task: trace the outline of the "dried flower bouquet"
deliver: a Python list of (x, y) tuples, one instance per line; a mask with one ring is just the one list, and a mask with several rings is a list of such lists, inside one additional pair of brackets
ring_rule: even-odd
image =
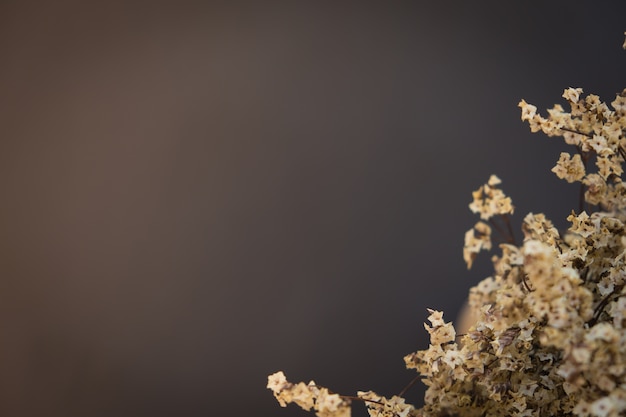
[(523, 243), (515, 245), (508, 216), (515, 208), (500, 188), (500, 179), (494, 175), (474, 193), (470, 209), (481, 216), (477, 224), (466, 233), (463, 256), (469, 268), (479, 252), (492, 249), (492, 231), (501, 235), (500, 255), (493, 257), (494, 273), (470, 290), (469, 307), (476, 320), (465, 334), (457, 334), (451, 323), (444, 320), (442, 312), (431, 310), (426, 329), (430, 336), (429, 348), (405, 356), (406, 367), (416, 370), (427, 387), (424, 406), (418, 409), (404, 401), (402, 395), (386, 398), (370, 391), (351, 396), (336, 394), (314, 383), (290, 383), (281, 371), (269, 376), (268, 385), (282, 407), (292, 402), (307, 410), (314, 410), (319, 417), (346, 417), (350, 415), (350, 402), (356, 400), (364, 402), (371, 417), (516, 416), (592, 416), (605, 417), (626, 415), (626, 182), (622, 180), (623, 164), (626, 159), (626, 90), (616, 96), (609, 106), (592, 94), (584, 96), (581, 88), (567, 88), (563, 94), (570, 111), (557, 104), (547, 111), (547, 117), (540, 115), (536, 107), (523, 100), (519, 103), (522, 120), (529, 123), (531, 131), (562, 137), (574, 150), (573, 155), (564, 151), (552, 170), (560, 179), (581, 184), (581, 198), (576, 209), (567, 218), (571, 225), (560, 233), (543, 214), (528, 214), (522, 222)]

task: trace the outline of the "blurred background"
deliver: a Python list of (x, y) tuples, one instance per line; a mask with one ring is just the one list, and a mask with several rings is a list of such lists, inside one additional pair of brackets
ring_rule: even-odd
[[(544, 110), (559, 101), (565, 87), (582, 87), (609, 102), (626, 86), (625, 3), (618, 1), (432, 2), (388, 2), (352, 4), (340, 2), (164, 2), (63, 0), (52, 2), (0, 2), (0, 412), (5, 416), (306, 416), (295, 405), (282, 410), (265, 386), (268, 374), (282, 369), (292, 381), (313, 380), (344, 395), (370, 389), (389, 396), (398, 393), (416, 374), (404, 368), (403, 355), (427, 347), (426, 308), (441, 309), (454, 320), (469, 288), (490, 273), (490, 255), (484, 254), (469, 273), (462, 259), (463, 235), (478, 219), (467, 209), (473, 191), (495, 172), (516, 206), (515, 231), (526, 212), (545, 212), (560, 228), (578, 201), (578, 187), (560, 181), (549, 171), (566, 146), (561, 139), (531, 134), (516, 105), (522, 97)], [(407, 396), (419, 406), (424, 391), (418, 384)], [(366, 416), (364, 406), (355, 404), (353, 416)]]

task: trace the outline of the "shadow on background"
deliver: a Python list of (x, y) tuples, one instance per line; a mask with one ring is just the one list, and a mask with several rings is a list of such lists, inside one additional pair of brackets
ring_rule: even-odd
[[(293, 407), (281, 410), (265, 387), (266, 375), (282, 368), (292, 380), (314, 380), (346, 395), (367, 388), (389, 396), (398, 392), (415, 374), (404, 369), (403, 356), (428, 344), (422, 324), (429, 308), (442, 309), (454, 319), (469, 287), (490, 273), (486, 255), (467, 273), (461, 255), (463, 234), (476, 221), (467, 208), (473, 190), (495, 172), (517, 207), (516, 223), (529, 211), (544, 212), (560, 226), (577, 201), (578, 188), (558, 181), (549, 171), (566, 144), (531, 133), (520, 121), (517, 103), (522, 97), (543, 109), (559, 101), (564, 87), (582, 87), (610, 102), (625, 85), (626, 52), (622, 51), (624, 6), (619, 1), (574, 8), (572, 2), (472, 3), (467, 2), (364, 6), (330, 3), (241, 6), (218, 4), (63, 1), (32, 6), (20, 1), (0, 4), (0, 186), (2, 190), (0, 256), (0, 414), (10, 416), (37, 416), (308, 415)], [(419, 404), (422, 389), (415, 388), (408, 397)], [(353, 415), (366, 415), (358, 405)]]

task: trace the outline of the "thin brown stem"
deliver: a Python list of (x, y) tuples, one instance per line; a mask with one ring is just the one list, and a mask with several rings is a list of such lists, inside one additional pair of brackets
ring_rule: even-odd
[(579, 189), (579, 213), (582, 213), (585, 209), (585, 186), (581, 181)]
[(533, 291), (530, 287), (526, 279), (526, 275), (522, 273), (521, 280), (525, 288), (529, 293)]
[(421, 376), (422, 375), (418, 375), (410, 381), (408, 385), (404, 387), (398, 395), (400, 397), (404, 397), (404, 394), (414, 385), (418, 382)]
[(488, 221), (491, 226), (503, 237), (507, 235), (506, 234), (499, 224), (496, 223), (493, 218), (490, 218)]
[(572, 133), (582, 135), (590, 138), (594, 138), (592, 134), (585, 133), (571, 129), (563, 127), (561, 127), (560, 130), (566, 131)]
[[(594, 310), (594, 314), (587, 324), (591, 327), (597, 323), (605, 308), (611, 300), (612, 297), (622, 290), (624, 286), (622, 285), (617, 287), (609, 294), (605, 296)], [(626, 294), (621, 294), (616, 297), (618, 298), (624, 296), (626, 296)]]
[(509, 216), (505, 214), (500, 215), (503, 222), (506, 227), (506, 230), (491, 217), (488, 221), (492, 228), (496, 230), (503, 242), (513, 244), (515, 244), (515, 240), (512, 227)]
[[(584, 199), (585, 191), (585, 186), (583, 182), (581, 182), (579, 192), (579, 213), (582, 213), (585, 209), (585, 197)], [(576, 145), (576, 149), (581, 158), (586, 173), (587, 169), (589, 157), (588, 153), (584, 152), (583, 151), (580, 145)]]
[(503, 214), (502, 217), (505, 224), (507, 228), (509, 238), (508, 239), (508, 243), (515, 244), (515, 237), (510, 218), (507, 214)]
[(356, 396), (343, 395), (339, 395), (340, 398), (350, 400), (368, 402), (375, 403), (380, 405), (384, 405), (384, 403), (380, 401), (372, 400), (363, 398)]

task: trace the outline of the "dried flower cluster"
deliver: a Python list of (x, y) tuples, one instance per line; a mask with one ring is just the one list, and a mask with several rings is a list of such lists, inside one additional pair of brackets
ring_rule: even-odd
[(295, 403), (305, 410), (309, 411), (313, 409), (318, 417), (347, 417), (351, 416), (350, 400), (359, 400), (365, 402), (371, 417), (401, 417), (416, 416), (416, 410), (412, 405), (406, 404), (404, 398), (397, 396), (388, 399), (370, 391), (365, 392), (359, 391), (356, 397), (342, 396), (330, 392), (327, 388), (318, 387), (313, 380), (306, 384), (302, 382), (295, 384), (287, 381), (283, 372), (279, 371), (269, 376), (267, 387), (272, 390), (280, 405), (284, 407), (289, 403)]
[(469, 306), (477, 321), (464, 335), (457, 335), (452, 323), (444, 321), (442, 312), (430, 310), (426, 329), (430, 336), (430, 348), (407, 355), (404, 359), (407, 367), (418, 371), (427, 388), (424, 407), (416, 409), (397, 396), (388, 399), (371, 392), (359, 392), (356, 397), (339, 396), (312, 383), (289, 384), (282, 371), (270, 376), (268, 385), (282, 406), (293, 402), (308, 410), (314, 409), (320, 417), (349, 416), (351, 399), (364, 401), (371, 417), (516, 416), (586, 416), (609, 417), (626, 415), (626, 184), (622, 179), (622, 165), (626, 158), (626, 89), (607, 105), (594, 95), (584, 96), (581, 88), (567, 88), (563, 95), (569, 105), (569, 112), (558, 104), (548, 111), (547, 118), (538, 114), (536, 107), (521, 100), (521, 119), (529, 123), (531, 131), (561, 137), (576, 150), (573, 155), (563, 152), (552, 171), (569, 183), (580, 182), (581, 198), (577, 212), (572, 211), (567, 219), (571, 224), (566, 231), (559, 232), (543, 214), (528, 214), (522, 222), (523, 243), (515, 245), (507, 215), (514, 213), (511, 201), (499, 188), (500, 180), (494, 176), (474, 193), (470, 209), (482, 218), (465, 236), (463, 255), (469, 269), (479, 251), (492, 249), (492, 229), (504, 238), (499, 247), (502, 253), (493, 257), (494, 273), (470, 290)]
[(280, 405), (284, 407), (289, 403), (295, 403), (305, 410), (309, 410), (314, 409), (319, 417), (350, 417), (350, 401), (336, 394), (330, 393), (328, 388), (318, 387), (313, 380), (306, 384), (302, 383), (294, 384), (287, 381), (283, 372), (279, 371), (269, 376), (267, 387), (272, 390)]

